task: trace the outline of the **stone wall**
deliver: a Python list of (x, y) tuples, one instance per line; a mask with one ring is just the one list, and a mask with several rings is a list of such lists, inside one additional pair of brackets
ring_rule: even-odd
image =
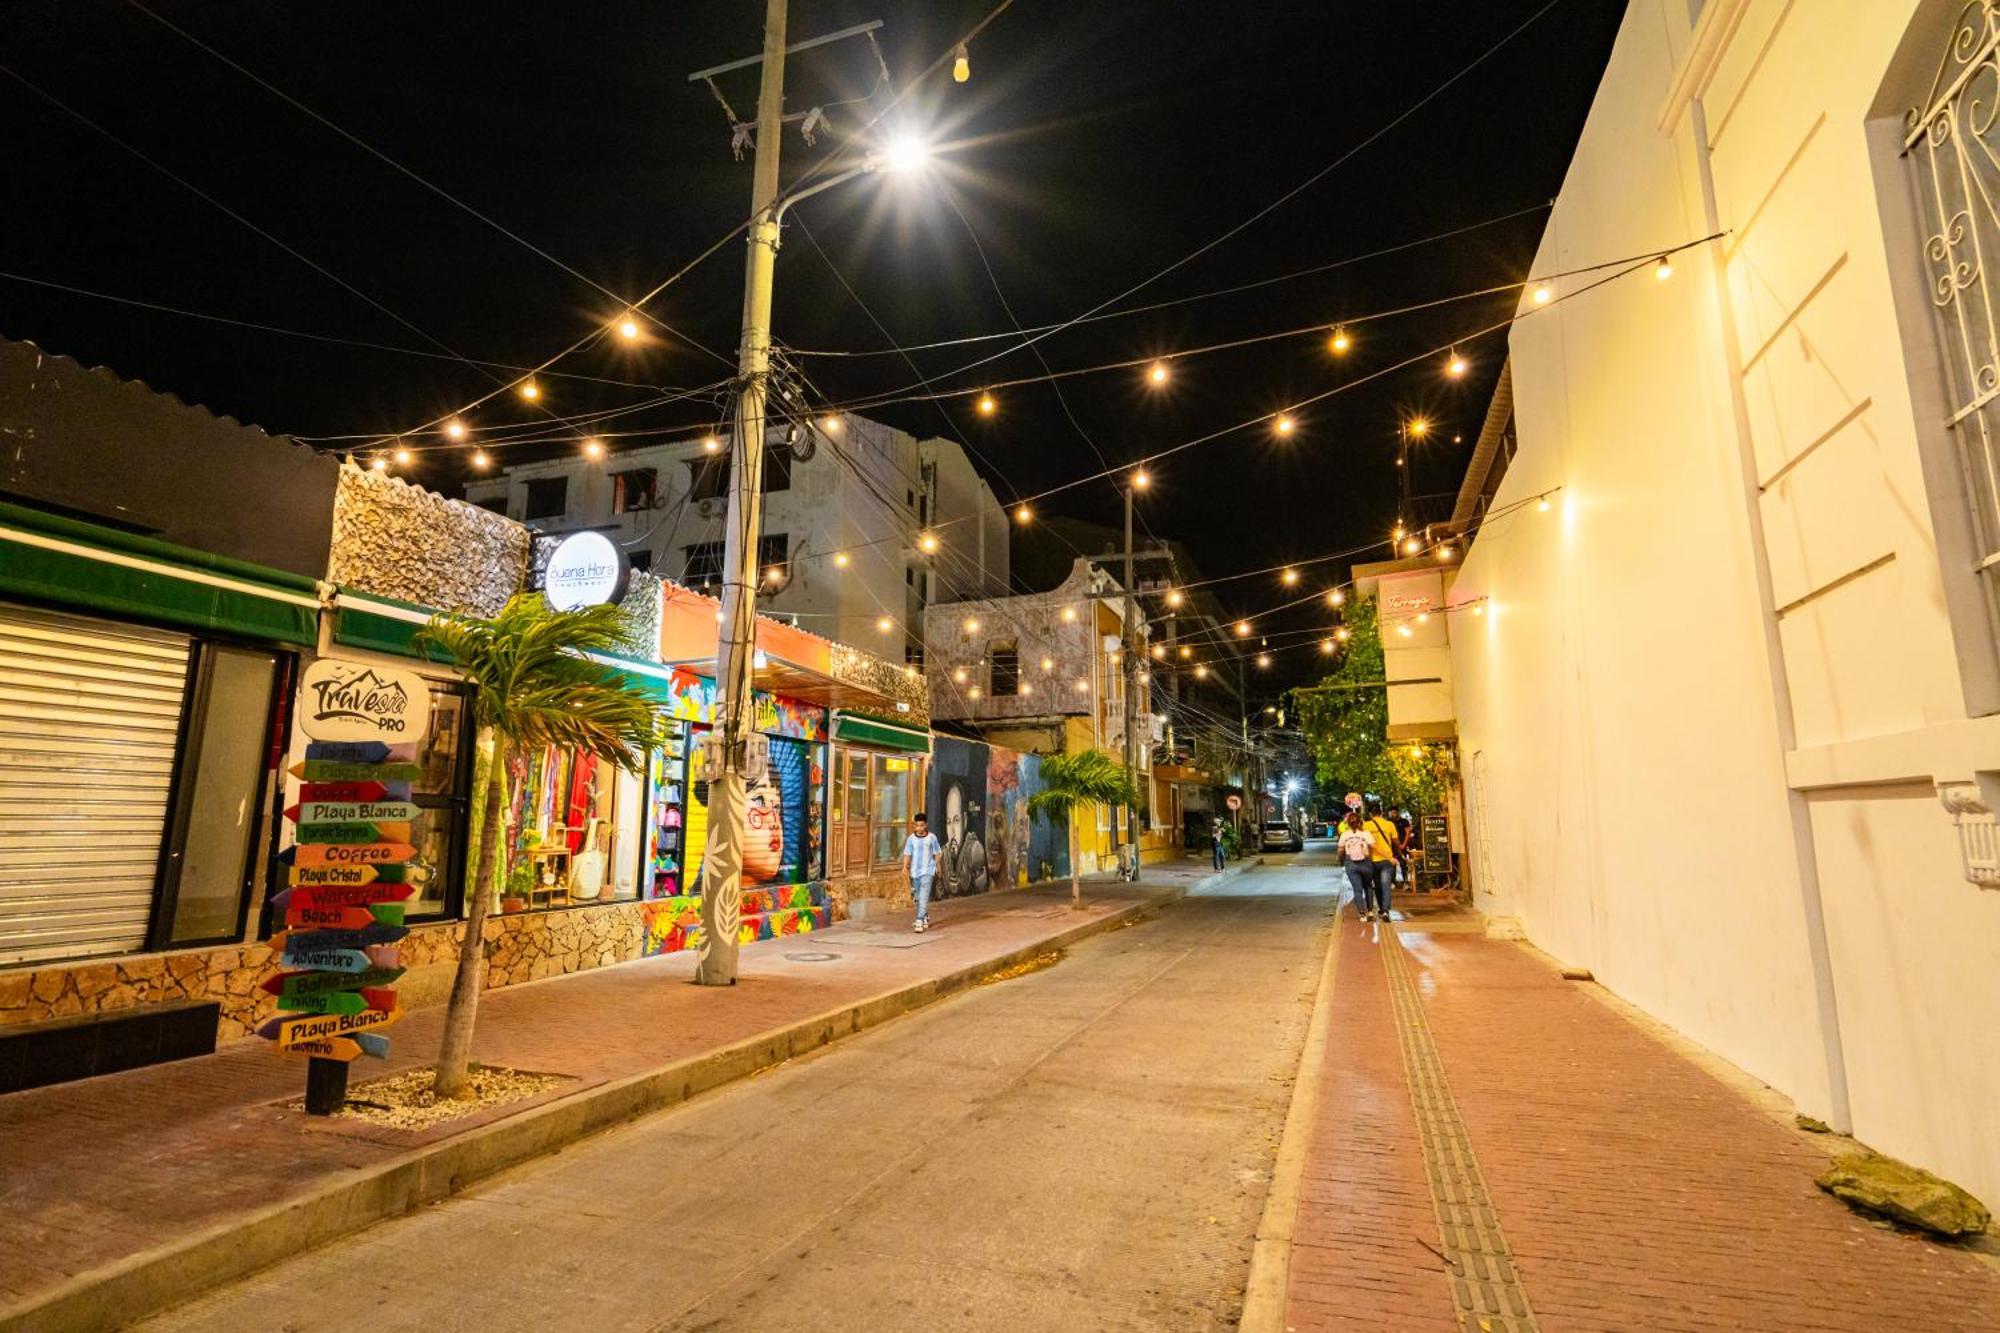
[(479, 507), (448, 499), (395, 478), (351, 465), (341, 467), (335, 501), (329, 579), (338, 585), (439, 610), (488, 616), (498, 611), (524, 583), (529, 557), (529, 532), (524, 526)]
[(930, 692), (921, 673), (913, 676), (902, 666), (838, 642), (830, 643), (830, 673), (836, 681), (856, 685), (907, 706), (906, 710), (860, 710), (876, 712), (885, 719), (909, 726), (926, 727), (931, 717)]

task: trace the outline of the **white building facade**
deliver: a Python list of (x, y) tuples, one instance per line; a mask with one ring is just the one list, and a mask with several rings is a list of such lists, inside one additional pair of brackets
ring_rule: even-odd
[[(898, 661), (920, 657), (924, 607), (933, 601), (1002, 594), (1007, 590), (1010, 536), (1007, 516), (959, 444), (945, 439), (918, 440), (903, 431), (850, 414), (779, 432), (766, 459), (759, 611), (856, 648)], [(682, 441), (622, 451), (601, 460), (562, 458), (523, 464), (467, 485), (467, 499), (552, 534), (601, 529), (618, 541), (636, 566), (699, 590), (720, 590), (729, 474), (726, 439), (697, 436)]]
[[(1591, 276), (1555, 281), (1555, 303), (1525, 302), (1509, 343), (1518, 448), (1451, 589), (1451, 649), (1477, 897), (1486, 912), (1519, 919), (1529, 939), (1871, 1145), (2000, 1200), (2000, 896), (1990, 809), (2000, 804), (2000, 519), (1994, 412), (2000, 388), (1999, 156), (1993, 120), (2000, 18), (1985, 0), (1633, 0), (1533, 269), (1546, 275), (1638, 254), (1642, 271), (1585, 294)], [(1654, 281), (1651, 255), (1718, 232), (1720, 238), (1673, 255), (1669, 280)]]

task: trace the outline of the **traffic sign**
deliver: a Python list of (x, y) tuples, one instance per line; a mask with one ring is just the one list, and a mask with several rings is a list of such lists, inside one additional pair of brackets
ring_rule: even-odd
[(282, 1055), (299, 1055), (348, 1063), (359, 1057), (364, 1050), (356, 1039), (347, 1037), (330, 1037), (300, 1041), (288, 1047), (275, 1048)]
[(1242, 807), (1243, 801), (1241, 795), (1230, 794), (1225, 797), (1225, 804), (1227, 808), (1233, 812), (1238, 810)]
[(369, 1009), (369, 1005), (362, 995), (347, 991), (324, 991), (311, 993), (280, 996), (277, 1002), (279, 1009), (287, 1011), (300, 1011), (323, 1015), (359, 1014)]
[(304, 954), (319, 950), (363, 949), (373, 945), (394, 944), (410, 934), (408, 927), (376, 924), (359, 930), (315, 929), (286, 931), (273, 938), (273, 946), (283, 948), (294, 954)]

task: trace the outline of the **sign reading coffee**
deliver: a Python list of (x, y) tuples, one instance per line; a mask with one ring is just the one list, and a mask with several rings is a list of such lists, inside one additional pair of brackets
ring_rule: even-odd
[[(372, 763), (387, 755), (379, 746), (401, 744), (421, 738), (428, 727), (430, 696), (428, 685), (418, 673), (402, 668), (323, 657), (306, 668), (301, 684), (299, 721), (303, 732), (314, 741), (329, 742), (332, 753), (313, 756), (323, 762)], [(345, 743), (375, 742), (379, 745), (367, 751)]]
[(543, 579), (543, 592), (552, 609), (566, 611), (619, 600), (624, 595), (630, 576), (630, 565), (623, 551), (613, 540), (601, 532), (585, 531), (565, 536), (550, 554)]

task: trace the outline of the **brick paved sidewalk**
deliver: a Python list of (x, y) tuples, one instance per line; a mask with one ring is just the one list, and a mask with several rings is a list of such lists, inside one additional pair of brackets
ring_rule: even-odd
[[(368, 1167), (498, 1118), (498, 1114), (430, 1133), (372, 1130), (280, 1109), (302, 1092), (304, 1063), (275, 1057), (266, 1043), (252, 1040), (200, 1058), (0, 1097), (0, 1312), (83, 1274), (325, 1185), (352, 1168)], [(1176, 887), (1163, 879), (1132, 886), (1089, 883), (1082, 912), (1069, 908), (1067, 884), (936, 904), (930, 933), (913, 935), (908, 912), (744, 947), (738, 986), (724, 990), (693, 986), (694, 956), (684, 953), (488, 992), (482, 998), (475, 1055), (480, 1062), (565, 1074), (574, 1079), (544, 1101), (655, 1069), (850, 1004), (1006, 955)], [(419, 1009), (392, 1029), (393, 1057), (356, 1064), (356, 1083), (426, 1062), (437, 1052), (443, 1009)]]
[[(1813, 1186), (1830, 1142), (1795, 1130), (1636, 1024), (1588, 986), (1561, 981), (1551, 961), (1521, 945), (1485, 939), (1474, 918), (1447, 911), (1376, 932), (1345, 912), (1340, 923), (1332, 1022), (1294, 1232), (1286, 1326), (1297, 1333), (1332, 1329), (1763, 1330), (2000, 1329), (2000, 1267), (1972, 1252), (1873, 1226)], [(1459, 1243), (1505, 1245), (1464, 1261), (1466, 1276), (1514, 1277), (1531, 1316), (1521, 1319), (1502, 1300), (1459, 1320), (1457, 1292), (1477, 1298), (1478, 1282), (1457, 1283), (1431, 1245), (1465, 1257)], [(1466, 1224), (1453, 1242), (1441, 1233), (1440, 1211)]]

